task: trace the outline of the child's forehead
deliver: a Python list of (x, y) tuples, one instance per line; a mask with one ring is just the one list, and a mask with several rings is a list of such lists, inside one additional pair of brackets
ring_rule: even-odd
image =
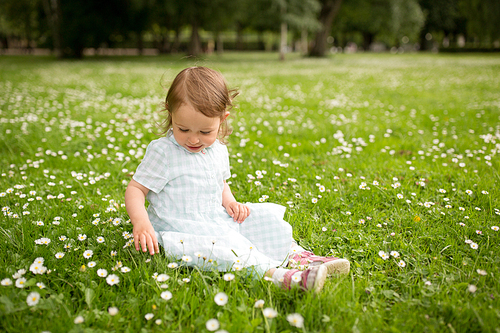
[(175, 109), (172, 114), (172, 116), (179, 120), (184, 120), (189, 121), (199, 119), (197, 120), (204, 119), (212, 119), (219, 118), (219, 116), (218, 115), (213, 117), (212, 116), (208, 116), (194, 106), (188, 103), (184, 103), (175, 108)]

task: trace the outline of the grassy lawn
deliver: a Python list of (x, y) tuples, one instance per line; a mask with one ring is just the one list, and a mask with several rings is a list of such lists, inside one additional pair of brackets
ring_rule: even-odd
[[(61, 61), (40, 57), (0, 57), (0, 254), (0, 330), (8, 332), (70, 332), (208, 331), (212, 318), (227, 332), (281, 331), (286, 332), (500, 332), (500, 55), (370, 54), (336, 55), (326, 59), (305, 59), (290, 54), (286, 62), (277, 62), (277, 54), (228, 54), (197, 60), (174, 57), (89, 58), (83, 61)], [(280, 290), (270, 282), (252, 277), (250, 268), (232, 272), (234, 280), (218, 272), (187, 268), (163, 253), (153, 256), (136, 251), (131, 243), (132, 228), (124, 207), (124, 190), (151, 140), (155, 139), (154, 115), (165, 96), (169, 83), (182, 68), (201, 64), (221, 71), (231, 86), (240, 89), (229, 146), (232, 168), (231, 188), (240, 202), (272, 202), (287, 206), (286, 218), (294, 228), (294, 237), (302, 246), (319, 254), (347, 258), (352, 262), (349, 276), (329, 278), (321, 294)], [(304, 319), (303, 329), (291, 325), (286, 316), (298, 312)], [(213, 300), (219, 291), (228, 295), (228, 303), (219, 307)], [(275, 318), (264, 317), (263, 308), (275, 309)], [(257, 299), (265, 301), (262, 308), (253, 307)], [(181, 266), (168, 268), (174, 261)]]

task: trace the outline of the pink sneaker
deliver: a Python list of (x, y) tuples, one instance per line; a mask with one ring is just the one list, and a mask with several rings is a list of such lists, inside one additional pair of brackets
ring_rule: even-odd
[[(323, 287), (328, 274), (327, 272), (327, 268), (321, 265), (319, 266), (310, 267), (303, 271), (295, 269), (290, 269), (285, 275), (283, 279), (282, 287), (285, 289), (291, 289), (293, 285), (298, 285), (303, 291), (311, 290), (317, 293), (321, 291)], [(292, 285), (292, 281), (294, 282)]]
[(347, 260), (334, 257), (324, 257), (318, 256), (311, 252), (307, 251), (303, 251), (296, 254), (291, 255), (289, 259), (289, 266), (293, 268), (297, 268), (302, 269), (309, 267), (319, 266), (323, 266), (327, 268), (328, 275), (339, 274), (348, 274), (350, 270), (350, 262)]

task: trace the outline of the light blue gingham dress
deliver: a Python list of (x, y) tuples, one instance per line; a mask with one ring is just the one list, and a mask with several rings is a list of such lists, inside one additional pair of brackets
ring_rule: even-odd
[(244, 267), (253, 266), (260, 275), (264, 274), (268, 269), (286, 264), (289, 252), (293, 241), (292, 228), (283, 218), (286, 208), (272, 203), (248, 203), (250, 214), (242, 224), (235, 223), (222, 205), (223, 181), (230, 177), (229, 159), (227, 147), (217, 141), (209, 147), (198, 153), (193, 153), (178, 144), (170, 131), (167, 136), (153, 141), (149, 144), (144, 157), (132, 178), (150, 190), (147, 196), (149, 204), (147, 211), (160, 245), (165, 249), (167, 255), (175, 257), (190, 256), (193, 260), (186, 264), (192, 266), (197, 265), (205, 269), (230, 270), (236, 267)]

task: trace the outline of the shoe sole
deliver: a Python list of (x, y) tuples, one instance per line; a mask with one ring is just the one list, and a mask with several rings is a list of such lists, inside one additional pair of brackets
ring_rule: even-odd
[(318, 268), (315, 280), (313, 286), (313, 290), (316, 294), (317, 293), (321, 291), (328, 275), (328, 268), (322, 265), (318, 267)]
[(328, 276), (330, 276), (336, 274), (348, 274), (350, 270), (350, 263), (348, 260), (344, 259), (336, 259), (338, 260), (329, 261), (319, 266), (324, 266), (326, 267), (328, 272)]

